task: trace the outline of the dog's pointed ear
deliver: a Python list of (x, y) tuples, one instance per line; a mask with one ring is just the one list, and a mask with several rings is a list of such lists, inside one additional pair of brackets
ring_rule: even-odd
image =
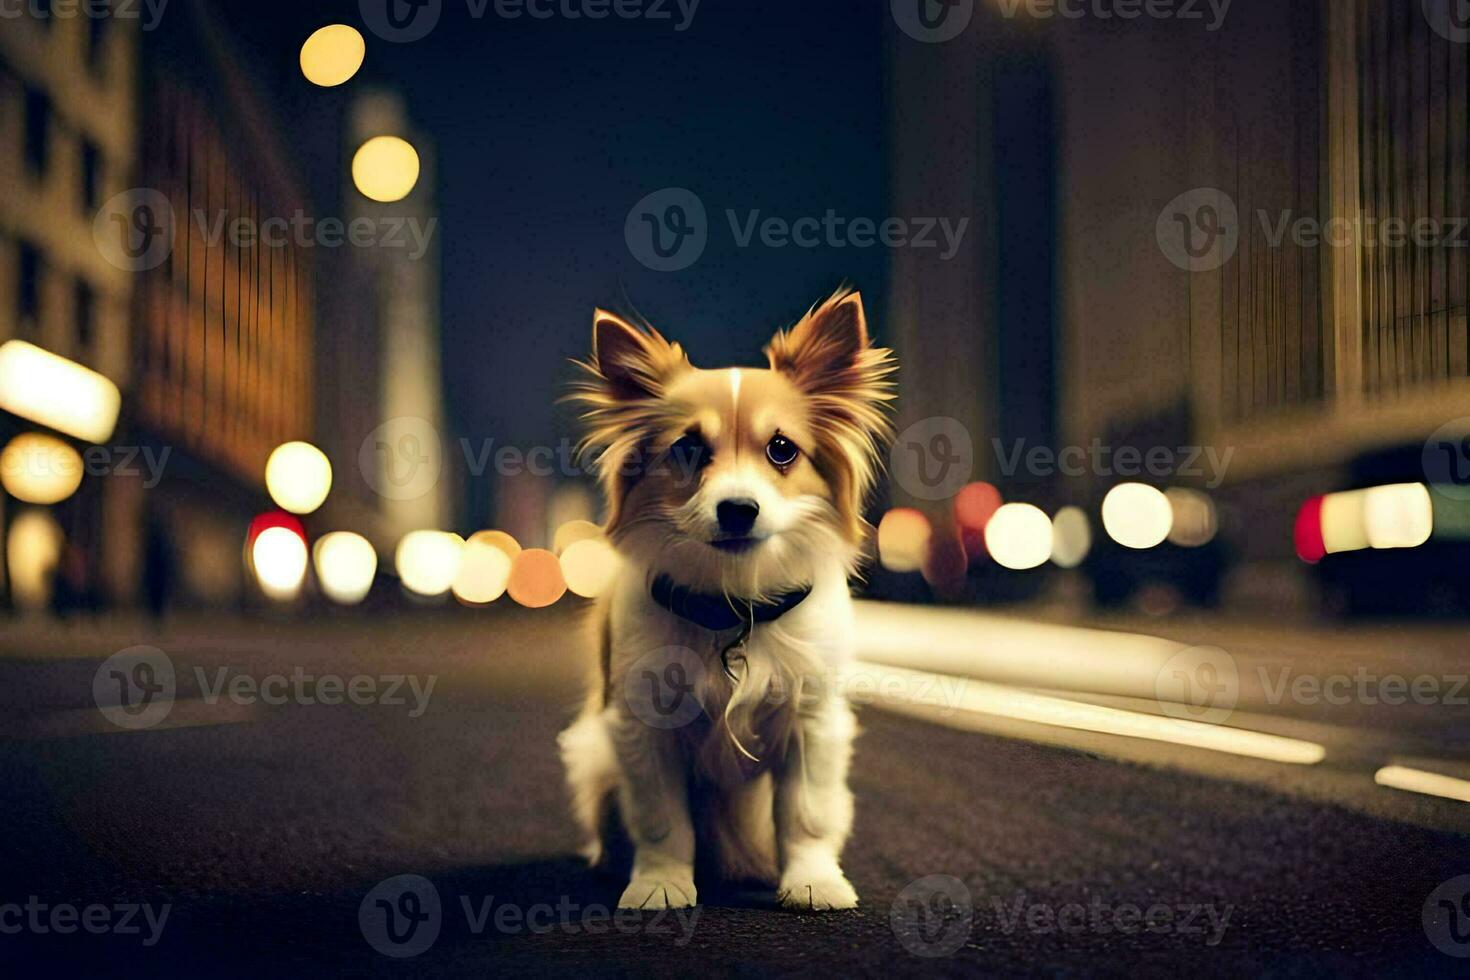
[(642, 330), (615, 314), (599, 308), (594, 311), (593, 324), (592, 365), (603, 380), (609, 393), (619, 399), (638, 399), (658, 396), (667, 378), (690, 365), (679, 344), (667, 341), (653, 329)]
[(800, 388), (812, 394), (872, 396), (879, 392), (872, 387), (891, 371), (887, 351), (871, 347), (861, 296), (856, 292), (840, 292), (816, 307), (790, 330), (777, 333), (765, 349), (771, 369), (790, 376)]

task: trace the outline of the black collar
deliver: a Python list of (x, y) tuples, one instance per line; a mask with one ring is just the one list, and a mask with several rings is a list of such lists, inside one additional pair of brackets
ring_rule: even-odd
[(675, 584), (668, 575), (660, 575), (651, 583), (651, 596), (660, 606), (677, 616), (712, 631), (718, 632), (741, 626), (749, 627), (755, 624), (774, 621), (798, 605), (809, 596), (812, 590), (810, 586), (777, 595), (768, 601), (752, 602), (718, 595), (695, 592), (689, 587)]

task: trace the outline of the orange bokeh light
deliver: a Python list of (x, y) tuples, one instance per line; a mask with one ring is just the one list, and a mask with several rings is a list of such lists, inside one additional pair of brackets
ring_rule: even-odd
[(543, 549), (524, 549), (513, 560), (507, 592), (517, 603), (530, 608), (542, 608), (556, 603), (568, 590), (558, 558), (551, 551)]

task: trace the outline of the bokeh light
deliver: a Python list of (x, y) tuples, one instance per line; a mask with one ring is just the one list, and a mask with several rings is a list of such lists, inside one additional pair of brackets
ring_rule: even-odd
[(1003, 502), (1001, 492), (992, 485), (984, 482), (975, 482), (965, 486), (956, 494), (953, 504), (954, 517), (966, 555), (973, 560), (984, 553), (984, 529), (990, 519)]
[(600, 536), (579, 539), (566, 546), (559, 556), (563, 574), (568, 590), (579, 596), (595, 599), (607, 589), (618, 569), (621, 560), (615, 550)]
[(1163, 492), (1154, 487), (1139, 483), (1123, 483), (1112, 488), (1105, 497), (1102, 506), (1102, 523), (1109, 537), (1120, 545), (1139, 550), (1153, 548), (1166, 540), (1172, 527), (1173, 512), (1168, 499)]
[(512, 560), (501, 547), (486, 540), (482, 533), (471, 536), (463, 550), (458, 571), (452, 583), (453, 595), (462, 602), (473, 605), (489, 604), (499, 598), (506, 591), (512, 566)]
[(1362, 550), (1369, 547), (1364, 512), (1366, 492), (1361, 490), (1328, 494), (1322, 498), (1319, 511), (1319, 531), (1325, 555)]
[(602, 530), (598, 525), (586, 520), (573, 520), (562, 523), (557, 529), (553, 539), (553, 551), (560, 556), (570, 545), (583, 540), (602, 538)]
[(1325, 498), (1318, 495), (1305, 501), (1297, 514), (1293, 531), (1294, 544), (1297, 555), (1302, 561), (1313, 564), (1320, 562), (1327, 553), (1323, 532), (1322, 517)]
[(522, 551), (522, 547), (514, 537), (505, 531), (497, 530), (483, 530), (472, 534), (470, 541), (492, 546), (502, 551), (512, 561)]
[(106, 377), (54, 353), (20, 340), (9, 340), (0, 346), (0, 409), (87, 442), (102, 443), (110, 437), (117, 421), (121, 400), (120, 389)]
[(413, 190), (420, 172), (420, 162), (416, 150), (404, 139), (394, 136), (376, 136), (363, 143), (354, 155), (351, 166), (354, 184), (363, 195), (375, 201), (389, 203), (401, 200)]
[(883, 567), (893, 572), (911, 572), (920, 570), (926, 558), (932, 531), (929, 521), (920, 511), (910, 508), (894, 508), (885, 513), (879, 523), (877, 534), (879, 558)]
[(83, 459), (72, 446), (52, 436), (33, 432), (19, 434), (0, 451), (0, 485), (12, 496), (24, 502), (45, 505), (55, 504), (70, 497), (80, 485), (83, 474)]
[(320, 87), (334, 87), (344, 83), (354, 76), (361, 66), (365, 55), (365, 43), (361, 34), (349, 25), (333, 24), (318, 29), (307, 38), (300, 51), (300, 67), (307, 80)]
[(395, 568), (404, 587), (414, 593), (429, 597), (442, 595), (450, 590), (457, 576), (465, 542), (455, 533), (433, 530), (418, 530), (406, 534), (400, 541), (395, 552)]
[(265, 479), (268, 492), (277, 505), (287, 511), (297, 514), (308, 514), (319, 508), (329, 493), (332, 482), (332, 469), (327, 457), (317, 447), (305, 442), (295, 441), (280, 445), (270, 454), (265, 469)]
[(1053, 539), (1051, 561), (1061, 568), (1077, 568), (1086, 558), (1092, 546), (1092, 534), (1089, 520), (1085, 512), (1078, 506), (1063, 506), (1052, 519)]
[(270, 598), (283, 601), (294, 599), (298, 595), (305, 577), (309, 559), (305, 543), (301, 537), (286, 527), (277, 526), (264, 529), (255, 539), (251, 549), (251, 564), (262, 591)]
[(370, 592), (377, 570), (377, 554), (371, 543), (362, 535), (347, 531), (335, 531), (322, 536), (312, 548), (315, 571), (322, 591), (331, 601), (350, 606), (362, 601)]
[(1213, 540), (1218, 530), (1218, 519), (1215, 504), (1207, 494), (1197, 490), (1185, 488), (1170, 488), (1164, 492), (1171, 508), (1172, 522), (1167, 538), (1171, 543), (1183, 547), (1201, 547)]
[(985, 533), (986, 546), (992, 558), (1003, 567), (1015, 570), (1023, 570), (1037, 567), (1048, 561), (1051, 556), (1053, 543), (1053, 528), (1050, 520), (1043, 511), (1031, 504), (1011, 503), (1002, 505), (993, 515), (987, 525)]
[(566, 593), (567, 587), (557, 555), (546, 549), (525, 549), (520, 552), (513, 561), (507, 590), (512, 599), (524, 606), (538, 608), (552, 605)]
[(51, 514), (43, 510), (27, 508), (19, 512), (12, 522), (6, 544), (12, 598), (18, 608), (31, 610), (44, 608), (50, 600), (54, 574), (65, 545), (65, 534)]
[(1369, 545), (1375, 549), (1393, 549), (1418, 547), (1428, 541), (1433, 531), (1433, 503), (1427, 487), (1419, 482), (1374, 487), (1366, 491), (1363, 508), (1364, 524)]

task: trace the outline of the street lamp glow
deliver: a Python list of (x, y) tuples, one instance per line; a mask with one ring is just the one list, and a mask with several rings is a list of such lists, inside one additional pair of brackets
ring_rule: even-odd
[(883, 567), (893, 572), (910, 572), (920, 570), (927, 555), (932, 531), (930, 523), (923, 513), (913, 508), (893, 508), (885, 513), (879, 523), (877, 537), (879, 558)]
[(1102, 506), (1102, 521), (1107, 534), (1118, 544), (1137, 550), (1153, 548), (1166, 540), (1172, 528), (1173, 510), (1167, 497), (1157, 488), (1139, 483), (1123, 483), (1112, 488), (1105, 497)]
[(363, 195), (375, 201), (389, 203), (401, 200), (413, 190), (420, 173), (419, 157), (413, 146), (404, 139), (394, 136), (377, 136), (366, 141), (355, 153), (351, 166), (354, 184)]
[(513, 561), (507, 590), (512, 599), (524, 606), (531, 608), (539, 608), (552, 605), (564, 595), (567, 588), (558, 559), (552, 552), (544, 549), (525, 549)]
[(553, 551), (559, 555), (572, 545), (583, 540), (602, 538), (602, 529), (596, 524), (586, 520), (577, 519), (565, 522), (558, 527), (553, 538)]
[(619, 567), (620, 559), (617, 553), (601, 536), (574, 541), (562, 552), (559, 559), (568, 590), (583, 598), (595, 598), (602, 594), (610, 583)]
[(1051, 521), (1043, 511), (1031, 504), (1011, 503), (1003, 505), (995, 511), (985, 528), (985, 544), (990, 556), (1002, 567), (1015, 570), (1024, 570), (1034, 568), (1047, 562), (1052, 554), (1054, 532)]
[(309, 560), (306, 544), (300, 536), (285, 526), (268, 527), (256, 537), (251, 552), (252, 566), (261, 589), (270, 598), (283, 601), (294, 599), (299, 592), (304, 580)]
[(1053, 519), (1053, 540), (1051, 561), (1059, 567), (1070, 569), (1079, 566), (1085, 559), (1091, 548), (1092, 534), (1089, 521), (1084, 510), (1075, 506), (1065, 506), (1058, 511)]
[(329, 493), (332, 482), (331, 465), (324, 453), (309, 443), (297, 441), (283, 444), (274, 450), (267, 461), (265, 472), (266, 486), (273, 500), (284, 510), (298, 514), (308, 514), (320, 507)]
[(350, 25), (332, 24), (319, 29), (309, 36), (300, 49), (300, 64), (303, 75), (313, 84), (323, 87), (333, 87), (344, 83), (354, 76), (361, 66), (365, 55), (365, 43), (361, 34)]
[(462, 602), (474, 605), (481, 605), (496, 601), (505, 591), (511, 574), (512, 560), (500, 546), (477, 534), (472, 536), (463, 549), (460, 564), (452, 585), (453, 594)]
[(10, 340), (0, 346), (0, 409), (88, 442), (101, 443), (110, 438), (117, 421), (121, 397), (117, 386), (104, 376), (70, 360), (20, 340)]
[(23, 609), (44, 608), (50, 599), (54, 575), (65, 544), (65, 533), (49, 512), (37, 509), (25, 509), (16, 516), (10, 528), (6, 546), (12, 596), (17, 606)]
[(362, 601), (371, 590), (377, 568), (377, 554), (371, 543), (363, 536), (353, 532), (337, 531), (322, 536), (313, 546), (313, 558), (318, 580), (323, 593), (330, 599), (343, 605), (352, 605)]
[(1172, 522), (1168, 537), (1169, 542), (1182, 547), (1201, 547), (1213, 540), (1218, 530), (1218, 516), (1213, 500), (1206, 494), (1197, 490), (1177, 487), (1168, 489), (1165, 494), (1171, 506)]
[(401, 540), (395, 552), (395, 567), (405, 588), (420, 595), (434, 597), (449, 591), (457, 576), (465, 543), (457, 534), (433, 530), (421, 530), (408, 533)]
[(80, 485), (83, 474), (83, 461), (80, 455), (67, 443), (48, 435), (31, 432), (18, 435), (0, 451), (0, 486), (13, 497), (28, 503), (47, 505), (58, 503), (70, 497)]
[(1375, 549), (1415, 548), (1428, 541), (1433, 531), (1433, 504), (1427, 486), (1417, 483), (1373, 487), (1366, 491), (1363, 504), (1364, 524), (1369, 545)]

